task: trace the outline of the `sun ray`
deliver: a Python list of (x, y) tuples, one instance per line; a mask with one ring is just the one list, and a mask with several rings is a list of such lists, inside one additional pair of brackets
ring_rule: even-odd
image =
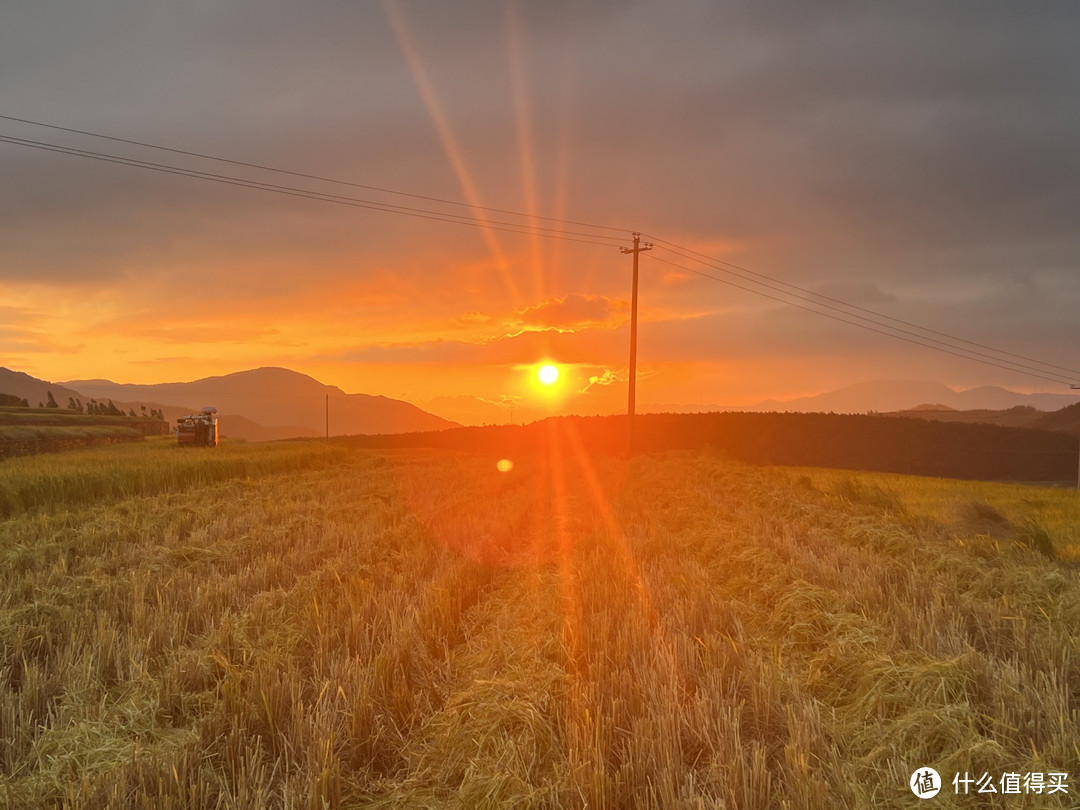
[(573, 424), (560, 422), (558, 427), (570, 446), (571, 453), (586, 483), (586, 488), (600, 516), (615, 557), (633, 583), (639, 606), (653, 632), (657, 645), (657, 651), (665, 661), (671, 677), (670, 685), (674, 688), (685, 688), (685, 679), (679, 667), (675, 645), (663, 625), (640, 567), (630, 550), (628, 542), (615, 516), (607, 496), (582, 441)]
[(550, 452), (543, 455), (546, 465), (552, 493), (552, 516), (557, 542), (556, 556), (559, 573), (561, 597), (564, 612), (563, 631), (563, 642), (566, 649), (571, 674), (578, 679), (586, 677), (587, 663), (582, 642), (584, 632), (581, 599), (581, 590), (578, 578), (567, 503), (566, 467), (559, 433), (554, 424), (549, 423), (547, 429)]
[[(509, 70), (513, 93), (519, 154), (521, 165), (521, 181), (526, 213), (532, 220), (538, 214), (538, 194), (536, 182), (535, 150), (532, 138), (532, 113), (528, 88), (525, 74), (524, 59), (519, 7), (515, 2), (505, 4), (505, 37)], [(541, 241), (538, 233), (533, 233), (530, 239), (530, 247), (535, 288), (535, 294), (540, 301), (547, 296)]]
[(502, 275), (508, 291), (516, 307), (522, 303), (520, 292), (511, 274), (508, 261), (482, 208), (482, 201), (454, 135), (447, 116), (430, 80), (424, 63), (415, 45), (407, 21), (394, 0), (382, 0), (381, 5), (394, 33), (398, 45), (420, 92), (455, 175), (470, 207), (474, 219), (478, 224), (492, 258)]
[[(556, 85), (558, 89), (553, 156), (553, 165), (548, 175), (551, 179), (551, 216), (567, 219), (571, 189), (570, 185), (572, 157), (575, 145), (574, 128), (576, 121), (575, 106), (578, 78), (580, 74), (577, 56), (581, 51), (576, 32), (571, 29), (571, 33), (561, 41), (555, 68)], [(547, 279), (549, 288), (561, 290), (562, 262), (568, 245), (560, 240), (556, 240), (548, 249)]]
[(566, 464), (560, 432), (553, 423), (547, 423), (547, 453), (541, 454), (545, 461), (551, 489), (552, 517), (558, 543), (556, 557), (562, 613), (561, 640), (566, 656), (565, 667), (569, 680), (565, 701), (564, 724), (567, 752), (574, 770), (603, 761), (603, 753), (596, 750), (598, 714), (590, 697), (593, 687), (590, 677), (585, 633), (582, 589), (574, 540), (571, 534), (567, 499)]
[(626, 538), (615, 516), (607, 496), (573, 423), (560, 424), (560, 428), (571, 446), (571, 453), (586, 483), (586, 487), (601, 518), (616, 559), (632, 582), (640, 609), (651, 631), (654, 646), (653, 651), (660, 669), (666, 676), (666, 688), (671, 690), (673, 702), (679, 702), (681, 694), (687, 694), (692, 691), (682, 667), (676, 642), (668, 632), (658, 612), (641, 568), (630, 549)]

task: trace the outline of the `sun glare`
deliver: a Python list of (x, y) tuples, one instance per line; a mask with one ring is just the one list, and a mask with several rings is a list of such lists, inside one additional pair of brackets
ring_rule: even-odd
[(546, 385), (551, 385), (557, 381), (559, 377), (559, 369), (553, 365), (548, 364), (541, 367), (538, 371), (538, 378), (540, 382)]

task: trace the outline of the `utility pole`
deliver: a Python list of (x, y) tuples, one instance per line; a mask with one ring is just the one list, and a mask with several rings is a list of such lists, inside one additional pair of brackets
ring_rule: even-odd
[(641, 244), (639, 232), (633, 232), (633, 246), (629, 248), (619, 248), (623, 254), (633, 254), (630, 347), (627, 440), (627, 456), (632, 456), (635, 444), (634, 429), (636, 388), (637, 329), (639, 256), (640, 252), (652, 249), (653, 245), (649, 243)]

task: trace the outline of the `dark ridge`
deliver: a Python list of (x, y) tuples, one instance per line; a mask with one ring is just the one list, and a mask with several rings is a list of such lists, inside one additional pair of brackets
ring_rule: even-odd
[[(966, 479), (1057, 482), (1075, 480), (1077, 468), (1077, 438), (1061, 432), (984, 424), (932, 421), (899, 417), (821, 413), (711, 413), (703, 414), (646, 414), (637, 416), (637, 453), (647, 453), (708, 448), (746, 463), (828, 467)], [(569, 454), (577, 445), (595, 454), (623, 454), (626, 447), (626, 416), (558, 417), (523, 426), (468, 427), (428, 433), (346, 437), (338, 441), (362, 448), (435, 448), (486, 453), (502, 456), (548, 452), (558, 441)]]

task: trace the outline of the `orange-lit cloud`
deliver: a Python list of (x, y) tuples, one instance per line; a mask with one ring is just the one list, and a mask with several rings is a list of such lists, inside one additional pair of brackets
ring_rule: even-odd
[[(628, 303), (624, 301), (614, 301), (606, 297), (597, 295), (584, 295), (575, 293), (559, 298), (552, 298), (532, 306), (516, 310), (515, 315), (524, 325), (560, 329), (578, 329), (583, 327), (611, 323), (613, 316), (622, 316), (629, 311)], [(615, 325), (622, 322), (625, 318), (619, 317)]]
[(625, 384), (628, 378), (628, 370), (615, 370), (604, 368), (600, 373), (589, 376), (587, 385), (578, 392), (580, 394), (585, 394), (595, 387), (609, 386), (615, 384)]
[(197, 322), (184, 325), (164, 326), (159, 327), (149, 326), (128, 329), (125, 334), (133, 340), (146, 340), (164, 344), (222, 344), (220, 343), (275, 345), (298, 345), (279, 342), (282, 334), (279, 329), (253, 326), (224, 326)]
[(490, 323), (495, 319), (491, 315), (480, 312), (468, 312), (453, 319), (456, 325), (468, 328), (485, 325)]

